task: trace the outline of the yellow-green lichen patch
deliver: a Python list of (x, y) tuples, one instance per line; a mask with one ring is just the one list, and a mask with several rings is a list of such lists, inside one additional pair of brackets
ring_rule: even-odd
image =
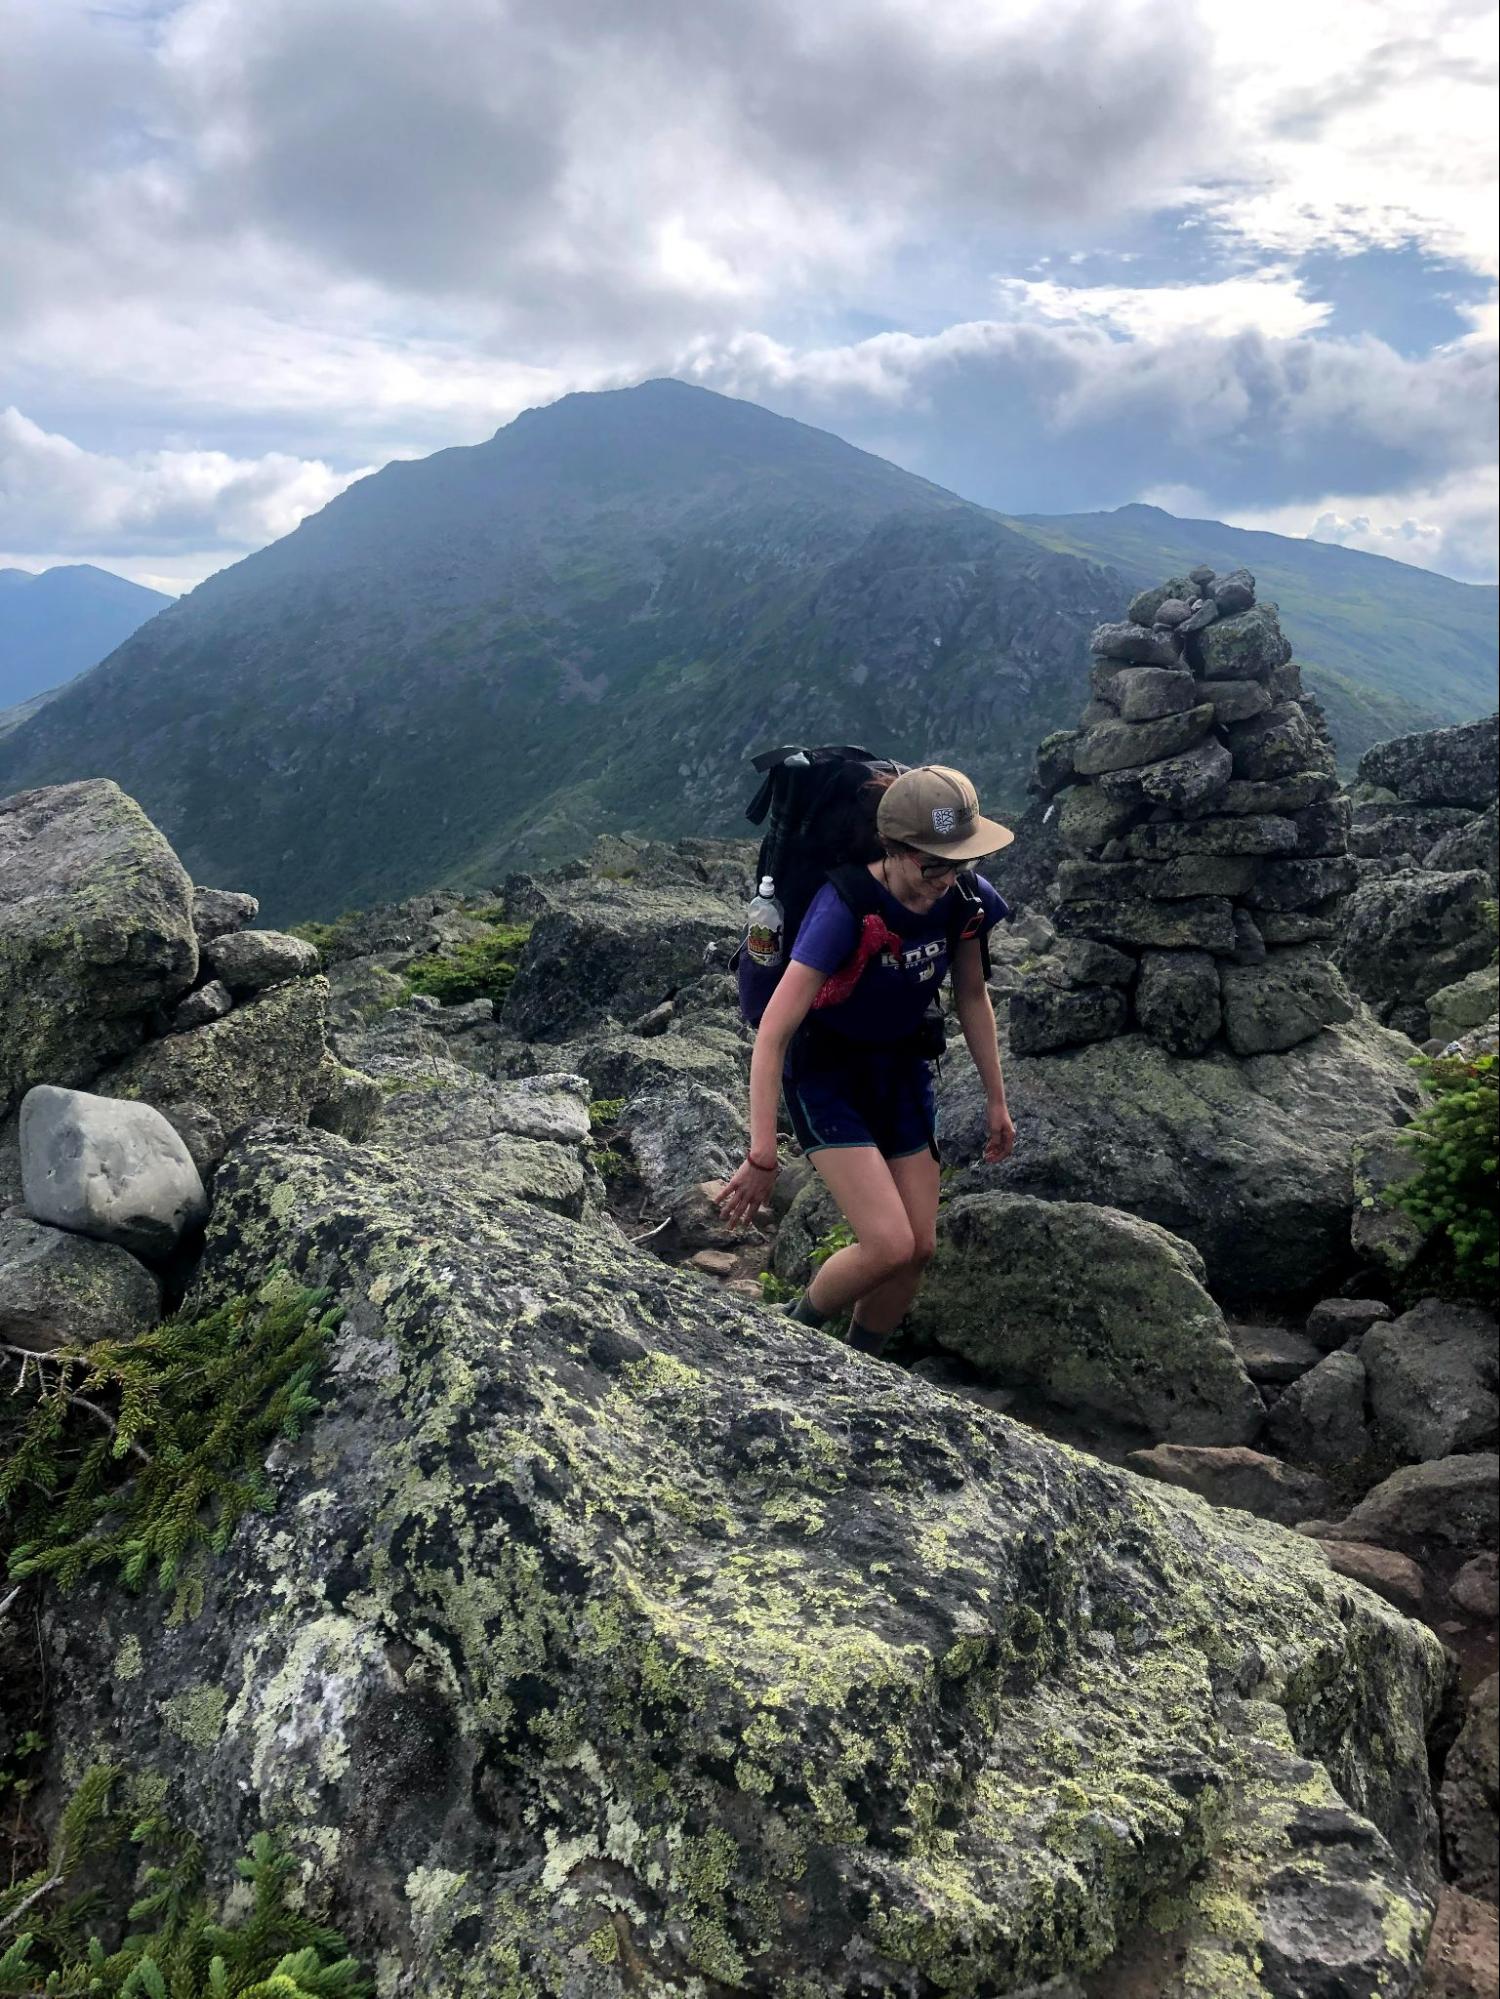
[(143, 1654), (140, 1639), (135, 1633), (128, 1633), (122, 1642), (116, 1655), (113, 1668), (115, 1677), (123, 1681), (130, 1681), (138, 1678), (143, 1670)]
[(223, 1687), (206, 1685), (186, 1689), (164, 1700), (159, 1707), (165, 1725), (179, 1740), (200, 1751), (208, 1751), (215, 1747), (223, 1730), (227, 1696)]

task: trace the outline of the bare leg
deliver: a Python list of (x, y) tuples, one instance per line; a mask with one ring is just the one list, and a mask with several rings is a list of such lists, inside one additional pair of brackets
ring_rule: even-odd
[(809, 1155), (857, 1237), (854, 1244), (835, 1252), (815, 1273), (808, 1287), (808, 1298), (816, 1310), (831, 1317), (885, 1283), (912, 1260), (914, 1236), (892, 1168), (874, 1146), (823, 1147)]
[(928, 1150), (886, 1163), (901, 1197), (913, 1236), (913, 1256), (907, 1265), (859, 1299), (854, 1316), (856, 1324), (872, 1334), (884, 1336), (895, 1330), (910, 1307), (934, 1248), (940, 1180), (940, 1166)]

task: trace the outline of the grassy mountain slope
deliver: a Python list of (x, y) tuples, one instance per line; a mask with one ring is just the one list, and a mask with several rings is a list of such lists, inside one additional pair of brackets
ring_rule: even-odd
[(1017, 517), (1010, 525), (1048, 548), (1112, 565), (1135, 586), (1153, 583), (1207, 561), (1221, 571), (1245, 565), (1256, 575), (1260, 597), (1276, 601), (1308, 683), (1327, 710), (1343, 766), (1350, 770), (1368, 745), (1402, 733), (1470, 719), (1495, 707), (1496, 588), (1468, 584), (1360, 551), (1202, 520), (1182, 520), (1156, 507), (1135, 504), (1108, 513)]
[(1088, 562), (1042, 550), (989, 513), (823, 433), (706, 391), (668, 382), (565, 400), (521, 417), (485, 444), (393, 466), (361, 482), (280, 542), (209, 580), (0, 744), (0, 789), (105, 772), (142, 800), (201, 880), (252, 882), (270, 919), (322, 915), (443, 881), (482, 882), (512, 866), (557, 859), (612, 824), (669, 835), (743, 831), (749, 755), (772, 740), (863, 740), (881, 752), (962, 762), (1001, 804), (1019, 804), (1036, 737), (1076, 712), (1083, 695), (1088, 627), (1117, 610), (1121, 585)]
[(7, 709), (58, 686), (97, 663), (172, 600), (165, 595), (88, 564), (60, 565), (38, 574), (16, 569), (0, 570), (0, 709)]

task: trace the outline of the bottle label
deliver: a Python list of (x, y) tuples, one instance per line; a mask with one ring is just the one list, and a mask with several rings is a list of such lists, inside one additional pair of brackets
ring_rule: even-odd
[(773, 928), (764, 923), (753, 923), (749, 926), (747, 938), (747, 950), (752, 961), (761, 966), (774, 966), (781, 961), (781, 933), (779, 928)]

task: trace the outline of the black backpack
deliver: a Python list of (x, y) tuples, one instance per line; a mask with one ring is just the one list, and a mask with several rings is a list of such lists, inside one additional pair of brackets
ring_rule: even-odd
[[(758, 1024), (785, 967), (806, 911), (819, 890), (830, 881), (859, 917), (879, 909), (881, 903), (867, 864), (883, 853), (875, 821), (881, 791), (870, 787), (874, 777), (899, 775), (909, 767), (854, 745), (807, 747), (787, 746), (760, 753), (751, 763), (763, 780), (745, 814), (753, 825), (767, 824), (756, 863), (757, 880), (770, 875), (784, 913), (781, 962), (773, 968), (755, 964), (742, 942), (730, 964), (738, 972), (741, 1008), (747, 1022)], [(950, 964), (959, 941), (972, 934), (980, 937), (985, 979), (990, 976), (990, 960), (983, 927), (984, 910), (970, 870), (958, 875), (959, 902), (947, 937)]]

